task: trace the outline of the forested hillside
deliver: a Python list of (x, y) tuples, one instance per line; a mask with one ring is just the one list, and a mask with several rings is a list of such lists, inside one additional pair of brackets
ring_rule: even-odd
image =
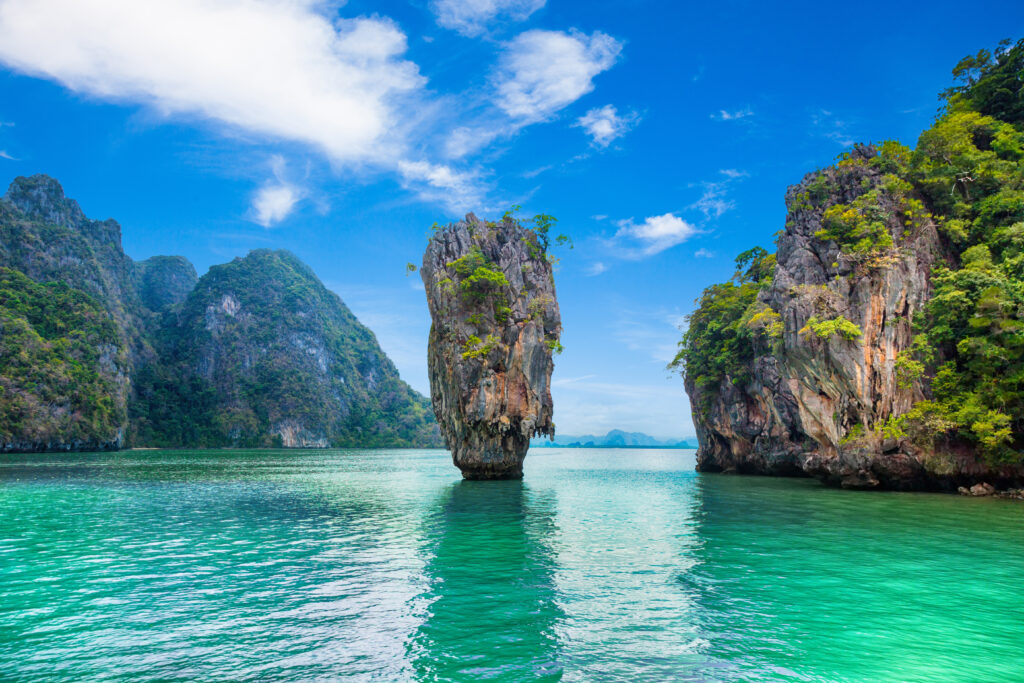
[(126, 446), (434, 446), (441, 442), (426, 399), (404, 384), (369, 330), (360, 324), (337, 296), (327, 290), (304, 264), (287, 252), (258, 251), (212, 270), (201, 279), (183, 256), (158, 256), (136, 263), (122, 251), (120, 226), (113, 220), (91, 221), (53, 178), (39, 175), (14, 179), (0, 206), (0, 451), (32, 451), (117, 449)]

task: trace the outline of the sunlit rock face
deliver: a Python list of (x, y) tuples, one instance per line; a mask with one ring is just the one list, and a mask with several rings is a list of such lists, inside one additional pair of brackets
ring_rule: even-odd
[(545, 239), (508, 217), (499, 223), (484, 222), (469, 213), (465, 220), (438, 229), (428, 244), (421, 271), (433, 323), (429, 338), (428, 363), (434, 412), (454, 461), (466, 479), (517, 479), (523, 476), (523, 463), (532, 435), (554, 436), (550, 387), (554, 351), (559, 350), (561, 324), (554, 286), (552, 265), (547, 256)]
[[(788, 220), (777, 241), (777, 264), (771, 286), (761, 292), (757, 300), (779, 314), (783, 329), (781, 337), (750, 363), (750, 381), (739, 386), (727, 379), (711, 391), (686, 383), (694, 411), (699, 441), (698, 468), (704, 471), (735, 471), (764, 474), (811, 475), (852, 488), (923, 488), (931, 476), (906, 444), (885, 439), (877, 427), (924, 397), (922, 382), (897, 383), (896, 356), (912, 344), (912, 319), (930, 295), (929, 272), (944, 257), (935, 225), (930, 218), (908, 228), (896, 198), (884, 187), (884, 174), (867, 162), (876, 155), (872, 147), (856, 147), (848, 162), (810, 174), (787, 192)], [(827, 207), (850, 202), (872, 190), (878, 190), (878, 207), (895, 246), (867, 263), (842, 252), (834, 241), (820, 238)], [(808, 321), (843, 316), (862, 331), (855, 340), (836, 335), (823, 339), (807, 332)], [(814, 187), (827, 188), (814, 197)]]

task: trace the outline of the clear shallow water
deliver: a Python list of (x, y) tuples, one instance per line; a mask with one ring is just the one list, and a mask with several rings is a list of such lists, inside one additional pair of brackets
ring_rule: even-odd
[(836, 491), (809, 481), (702, 475), (693, 472), (693, 451), (551, 450), (530, 453), (524, 482), (461, 482), (446, 453), (435, 451), (176, 452), (150, 451), (95, 455), (0, 456), (0, 679), (320, 680), (841, 681), (1024, 681), (1024, 506), (1017, 502), (935, 495)]

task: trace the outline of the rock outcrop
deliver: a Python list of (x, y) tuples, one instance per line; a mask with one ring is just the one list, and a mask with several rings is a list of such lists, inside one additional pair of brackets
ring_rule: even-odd
[(471, 213), (464, 220), (439, 229), (428, 244), (421, 271), (433, 323), (429, 338), (428, 363), (434, 412), (454, 462), (466, 479), (509, 479), (522, 477), (524, 460), (532, 435), (554, 436), (550, 387), (554, 352), (560, 349), (561, 324), (554, 286), (552, 265), (546, 254), (546, 235), (529, 230), (508, 216), (500, 223), (483, 222)]
[[(441, 440), (426, 400), (400, 379), (397, 369), (380, 348), (372, 332), (360, 323), (337, 295), (326, 288), (309, 268), (288, 251), (255, 250), (226, 264), (215, 266), (198, 280), (182, 303), (167, 315), (154, 343), (160, 362), (146, 368), (135, 383), (139, 418), (134, 424), (140, 439), (151, 445), (323, 448), (333, 446), (364, 447), (439, 446)], [(163, 264), (164, 280), (186, 281), (187, 270), (176, 264)]]
[[(921, 200), (907, 187), (895, 185), (878, 165), (875, 148), (857, 146), (847, 159), (833, 167), (810, 174), (787, 192), (787, 222), (777, 242), (777, 262), (770, 285), (760, 290), (755, 306), (776, 325), (774, 335), (754, 335), (755, 354), (743, 371), (743, 380), (727, 375), (714, 387), (700, 387), (688, 374), (686, 383), (699, 442), (698, 470), (791, 476), (812, 476), (846, 488), (927, 489), (952, 490), (984, 479), (1005, 487), (1023, 479), (1020, 466), (988, 466), (969, 453), (950, 451), (939, 454), (918, 448), (908, 440), (887, 436), (886, 424), (928, 396), (921, 378), (898, 379), (897, 357), (913, 343), (912, 319), (929, 298), (931, 267), (950, 258), (931, 216), (923, 211), (911, 218), (907, 210)], [(870, 194), (871, 217), (880, 221), (892, 242), (888, 247), (870, 250), (842, 249), (826, 229), (825, 212), (837, 205), (852, 206)], [(881, 232), (879, 243), (890, 244)]]
[(372, 334), (306, 266), (286, 252), (258, 251), (212, 270), (201, 279), (184, 256), (159, 256), (137, 263), (123, 252), (118, 222), (90, 220), (53, 177), (17, 177), (0, 201), (0, 452), (112, 450), (128, 446), (202, 447), (251, 446), (322, 447), (332, 446), (440, 446), (441, 438), (426, 399), (404, 383)]

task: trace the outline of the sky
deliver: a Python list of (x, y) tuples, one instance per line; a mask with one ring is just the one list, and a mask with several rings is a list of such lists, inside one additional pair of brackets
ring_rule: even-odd
[(429, 395), (425, 361), (429, 316), (419, 277), (405, 275), (405, 263), (420, 263), (430, 227), (473, 213), (493, 219), (517, 203), (523, 216), (551, 213), (576, 247), (557, 251), (556, 284), (564, 330), (552, 384), (557, 429), (564, 434), (602, 433), (617, 428), (668, 438), (694, 434), (681, 377), (666, 370), (694, 301), (706, 286), (732, 276), (734, 255), (757, 244), (770, 249), (785, 220), (784, 190), (859, 141), (897, 139), (910, 145), (933, 120), (952, 68), (962, 56), (1024, 34), (1024, 2), (947, 2), (775, 3), (730, 1), (578, 0), (0, 0), (0, 183), (39, 172), (55, 176), (91, 218), (119, 220), (126, 252), (138, 261), (157, 254), (183, 254), (200, 272), (257, 248), (287, 248), (306, 261), (372, 331), (412, 387)]

